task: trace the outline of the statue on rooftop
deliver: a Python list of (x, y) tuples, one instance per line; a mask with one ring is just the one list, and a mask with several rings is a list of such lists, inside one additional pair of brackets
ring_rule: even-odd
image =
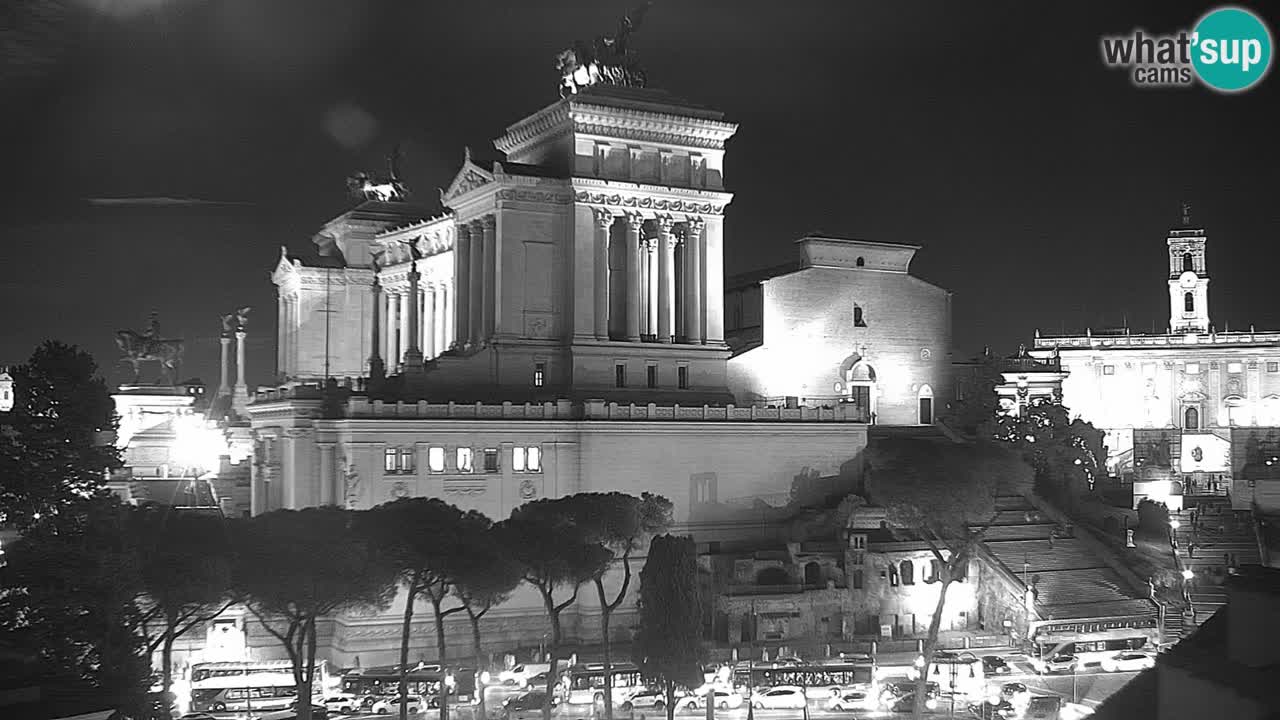
[(176, 380), (177, 367), (183, 354), (184, 344), (181, 339), (165, 339), (161, 337), (158, 322), (158, 313), (152, 312), (145, 332), (141, 333), (134, 330), (120, 330), (116, 332), (115, 341), (122, 354), (121, 360), (131, 365), (133, 369), (132, 383), (138, 383), (140, 375), (140, 366), (142, 362), (155, 361), (160, 364), (160, 377), (157, 383), (172, 385)]
[(401, 153), (401, 145), (397, 144), (392, 154), (388, 156), (388, 175), (384, 178), (378, 178), (363, 172), (359, 172), (347, 178), (348, 192), (354, 200), (374, 200), (384, 202), (402, 202), (408, 199), (410, 191), (400, 178), (399, 165)]
[(576, 93), (581, 89), (597, 84), (607, 84), (631, 87), (645, 87), (646, 75), (630, 53), (629, 36), (639, 28), (652, 0), (632, 10), (622, 17), (614, 34), (598, 36), (590, 45), (580, 40), (557, 55), (557, 67), (561, 75), (560, 93), (562, 98)]

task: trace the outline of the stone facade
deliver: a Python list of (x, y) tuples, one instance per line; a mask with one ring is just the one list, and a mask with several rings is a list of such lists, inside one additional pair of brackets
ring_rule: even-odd
[(870, 421), (895, 425), (931, 424), (949, 386), (951, 293), (910, 275), (908, 267), (918, 247), (816, 236), (798, 240), (801, 259), (795, 266), (779, 268), (767, 277), (748, 276), (732, 284), (726, 304), (731, 308), (735, 354), (729, 363), (730, 382), (739, 403), (787, 403), (815, 405), (851, 404)]

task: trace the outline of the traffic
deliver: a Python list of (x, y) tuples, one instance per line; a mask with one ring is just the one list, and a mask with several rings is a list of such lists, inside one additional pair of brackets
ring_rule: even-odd
[[(1030, 657), (1024, 654), (984, 655), (938, 651), (927, 668), (919, 655), (912, 662), (890, 662), (862, 654), (811, 662), (788, 656), (769, 662), (746, 662), (706, 667), (702, 686), (676, 690), (673, 697), (644, 683), (639, 668), (628, 662), (613, 663), (608, 684), (603, 664), (559, 662), (549, 704), (546, 697), (550, 664), (513, 665), (496, 674), (463, 666), (445, 667), (420, 663), (405, 673), (409, 714), (415, 717), (432, 716), (444, 701), (457, 720), (476, 720), (480, 713), (479, 693), (483, 693), (487, 720), (536, 720), (548, 703), (558, 718), (601, 718), (607, 697), (611, 697), (615, 717), (639, 720), (664, 718), (669, 703), (677, 714), (705, 713), (709, 703), (715, 712), (740, 718), (752, 712), (771, 718), (809, 717), (811, 713), (851, 718), (889, 717), (913, 712), (921, 671), (926, 675), (923, 705), (928, 715), (996, 720), (1072, 720), (1087, 716), (1102, 697), (1089, 698), (1095, 676), (1113, 677), (1122, 684), (1133, 674), (1154, 665), (1154, 655), (1141, 649), (1090, 652), (1086, 663), (1060, 646), (1049, 657)], [(181, 720), (294, 720), (298, 709), (297, 689), (289, 662), (198, 663), (190, 668), (187, 692), (176, 686)], [(311, 704), (313, 718), (361, 718), (400, 714), (400, 668), (389, 666), (334, 673), (322, 662), (316, 668)]]

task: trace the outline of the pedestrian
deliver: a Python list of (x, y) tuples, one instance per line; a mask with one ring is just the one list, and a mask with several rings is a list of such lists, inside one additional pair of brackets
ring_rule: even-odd
[(1195, 542), (1188, 542), (1188, 550), (1189, 558), (1194, 558)]

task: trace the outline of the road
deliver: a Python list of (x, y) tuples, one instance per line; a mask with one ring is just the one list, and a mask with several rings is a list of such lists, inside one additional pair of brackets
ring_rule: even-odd
[[(1087, 669), (1075, 674), (1037, 675), (1023, 657), (1016, 653), (998, 652), (1011, 665), (1011, 673), (988, 678), (990, 686), (997, 687), (1010, 682), (1024, 683), (1033, 695), (1055, 695), (1063, 698), (1064, 703), (1074, 703), (1089, 709), (1095, 707), (1134, 678), (1137, 672), (1107, 673), (1097, 669)], [(552, 715), (555, 720), (593, 719), (602, 720), (603, 713), (593, 713), (591, 705), (558, 706)], [(489, 687), (486, 693), (486, 701), (491, 717), (498, 717), (504, 700), (519, 695), (522, 691), (509, 687)], [(755, 720), (804, 720), (802, 710), (758, 710), (753, 713)], [(666, 720), (665, 712), (645, 709), (628, 712), (615, 709), (614, 720)], [(836, 719), (849, 720), (850, 713), (828, 711), (819, 701), (811, 701), (810, 720)], [(475, 720), (474, 708), (469, 706), (450, 707), (450, 720)], [(745, 706), (737, 710), (716, 711), (715, 715), (718, 720), (745, 720), (748, 711)], [(851, 714), (855, 718), (876, 718), (909, 717), (902, 713), (859, 711)], [(930, 713), (930, 717), (949, 717), (951, 713), (950, 701), (943, 697), (937, 711)], [(705, 710), (677, 712), (677, 720), (698, 720), (705, 717)], [(538, 720), (541, 715), (537, 711), (521, 713), (510, 720)], [(427, 713), (411, 716), (416, 720), (436, 720), (439, 710), (431, 710)], [(957, 700), (955, 717), (966, 717), (963, 704)], [(370, 715), (346, 716), (356, 720), (389, 717)]]

